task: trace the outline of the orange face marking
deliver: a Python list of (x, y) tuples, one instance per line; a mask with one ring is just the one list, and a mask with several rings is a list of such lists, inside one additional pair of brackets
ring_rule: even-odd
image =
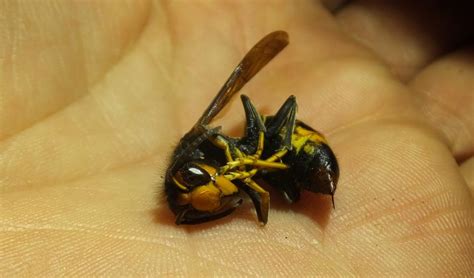
[(196, 209), (202, 211), (206, 211), (211, 212), (216, 210), (221, 206), (220, 201), (221, 191), (217, 187), (212, 184), (207, 184), (209, 185), (200, 186), (196, 188), (190, 193), (191, 197), (191, 205)]
[(185, 205), (190, 203), (191, 199), (191, 197), (189, 193), (182, 193), (178, 195), (178, 197), (177, 201), (179, 205)]
[(230, 180), (223, 176), (217, 176), (215, 179), (216, 186), (218, 187), (224, 196), (232, 195), (233, 194), (239, 191), (238, 190), (238, 189)]

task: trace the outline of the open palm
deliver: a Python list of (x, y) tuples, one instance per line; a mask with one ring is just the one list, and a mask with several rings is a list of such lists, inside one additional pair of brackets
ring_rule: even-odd
[[(282, 3), (186, 2), (104, 2), (48, 4), (24, 1), (19, 3), (2, 4), (0, 27), (3, 42), (0, 48), (0, 232), (0, 271), (5, 274), (138, 275), (180, 274), (251, 275), (309, 275), (363, 274), (367, 275), (468, 274), (474, 271), (474, 222), (471, 190), (474, 182), (473, 142), (474, 74), (472, 50), (464, 49), (442, 57), (438, 56), (465, 39), (464, 33), (432, 31), (428, 28), (412, 28), (411, 14), (423, 24), (430, 11), (417, 17), (417, 7), (399, 6), (387, 10), (374, 3), (351, 4), (334, 15), (320, 4), (308, 1)], [(324, 133), (339, 159), (341, 174), (333, 211), (328, 197), (306, 193), (298, 204), (288, 205), (274, 192), (268, 225), (260, 227), (249, 201), (226, 218), (196, 226), (176, 226), (172, 215), (159, 193), (170, 154), (180, 137), (191, 127), (247, 50), (264, 35), (275, 30), (286, 30), (290, 36), (290, 45), (257, 75), (243, 90), (263, 114), (273, 114), (290, 94), (294, 94), (299, 104), (298, 118)], [(235, 101), (219, 115), (218, 124), (231, 134), (238, 134), (244, 118), (240, 104)]]

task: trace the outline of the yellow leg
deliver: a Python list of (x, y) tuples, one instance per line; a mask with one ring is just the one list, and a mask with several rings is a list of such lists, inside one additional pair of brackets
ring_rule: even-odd
[(241, 180), (252, 177), (253, 176), (257, 173), (257, 169), (253, 169), (250, 171), (242, 171), (230, 172), (224, 175), (224, 177), (231, 181), (232, 180), (238, 179)]
[[(244, 156), (244, 154), (237, 148), (236, 147), (235, 152), (237, 157), (239, 158), (243, 158)], [(240, 165), (239, 168), (240, 171), (245, 171), (245, 167), (244, 165)]]
[(288, 169), (288, 165), (278, 162), (271, 162), (264, 160), (256, 160), (252, 165), (262, 168), (271, 169), (279, 169), (281, 170)]
[(276, 153), (267, 159), (263, 160), (260, 160), (264, 147), (264, 132), (259, 133), (258, 145), (255, 154), (246, 156), (246, 155), (241, 153), (237, 148), (236, 151), (238, 158), (234, 160), (230, 151), (230, 147), (226, 141), (221, 139), (216, 138), (213, 143), (226, 151), (225, 152), (228, 161), (225, 166), (223, 166), (219, 169), (219, 173), (222, 174), (226, 173), (231, 170), (238, 167), (240, 171), (245, 171), (245, 165), (251, 165), (262, 168), (273, 169), (287, 169), (288, 167), (286, 164), (274, 161), (280, 160), (287, 152), (287, 150), (282, 150)]
[[(222, 166), (219, 170), (219, 174), (223, 174), (235, 168), (246, 165), (250, 165), (255, 166), (260, 168), (273, 169), (288, 169), (288, 166), (286, 164), (278, 162), (274, 162), (265, 160), (256, 160), (253, 158), (239, 158), (239, 159), (232, 161), (228, 162), (225, 166)], [(243, 168), (239, 170), (243, 171)]]
[(216, 146), (224, 150), (225, 151), (225, 155), (228, 162), (233, 161), (235, 161), (234, 160), (230, 151), (230, 147), (227, 141), (218, 136), (216, 137), (210, 138), (210, 141)]
[(286, 149), (284, 149), (274, 154), (270, 157), (265, 160), (265, 161), (269, 162), (273, 162), (277, 160), (279, 160), (289, 151)]
[(262, 131), (259, 132), (258, 144), (256, 152), (252, 157), (256, 159), (256, 160), (259, 159), (263, 151), (264, 147), (264, 132)]
[[(239, 152), (241, 156), (241, 157), (254, 160), (255, 161), (259, 160), (263, 152), (264, 146), (264, 139), (265, 139), (263, 130), (262, 132), (261, 130), (259, 133), (258, 143), (256, 152), (252, 155), (248, 155), (246, 156)], [(244, 163), (247, 164), (249, 163)]]
[(224, 174), (228, 172), (228, 171), (233, 169), (237, 167), (243, 166), (242, 159), (238, 159), (237, 161), (231, 161), (227, 162), (227, 164), (219, 168), (218, 172), (220, 173), (218, 174)]

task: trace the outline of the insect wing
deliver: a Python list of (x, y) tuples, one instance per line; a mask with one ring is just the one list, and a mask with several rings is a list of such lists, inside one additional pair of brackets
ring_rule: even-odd
[(222, 109), (232, 97), (236, 93), (256, 74), (271, 60), (284, 48), (288, 45), (288, 34), (283, 31), (276, 31), (269, 34), (262, 39), (247, 53), (243, 59), (235, 69), (211, 103), (207, 108), (197, 123), (197, 125), (203, 126), (209, 124), (212, 120)]
[(245, 56), (235, 69), (213, 100), (193, 127), (181, 140), (174, 155), (174, 159), (173, 168), (187, 158), (187, 155), (193, 153), (193, 149), (209, 137), (218, 132), (219, 128), (209, 129), (207, 126), (229, 101), (235, 93), (236, 93), (256, 74), (284, 48), (288, 45), (289, 41), (288, 34), (283, 31), (276, 31), (267, 35), (256, 44)]

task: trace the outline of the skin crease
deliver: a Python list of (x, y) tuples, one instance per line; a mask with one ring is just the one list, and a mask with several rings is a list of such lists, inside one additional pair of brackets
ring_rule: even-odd
[[(446, 28), (465, 28), (443, 32), (428, 28), (431, 18), (429, 9), (418, 10), (408, 4), (390, 8), (379, 2), (352, 2), (332, 12), (316, 1), (268, 1), (257, 2), (209, 1), (140, 2), (136, 1), (47, 1), (0, 2), (0, 62), (0, 272), (6, 276), (102, 275), (113, 276), (238, 275), (287, 276), (291, 275), (434, 276), (468, 276), (474, 272), (473, 157), (474, 66), (472, 48), (460, 43), (472, 36), (472, 25), (446, 24)], [(287, 30), (291, 43), (242, 90), (264, 114), (273, 114), (290, 94), (296, 95), (299, 105), (298, 118), (325, 134), (339, 159), (341, 175), (335, 197), (336, 209), (332, 211), (330, 198), (304, 193), (300, 202), (289, 206), (273, 191), (268, 225), (259, 227), (250, 200), (225, 219), (197, 226), (174, 226), (174, 218), (158, 195), (172, 147), (194, 123), (247, 50), (264, 35), (275, 30)], [(218, 116), (217, 124), (223, 124), (225, 132), (238, 133), (244, 120), (241, 104), (236, 100)]]

